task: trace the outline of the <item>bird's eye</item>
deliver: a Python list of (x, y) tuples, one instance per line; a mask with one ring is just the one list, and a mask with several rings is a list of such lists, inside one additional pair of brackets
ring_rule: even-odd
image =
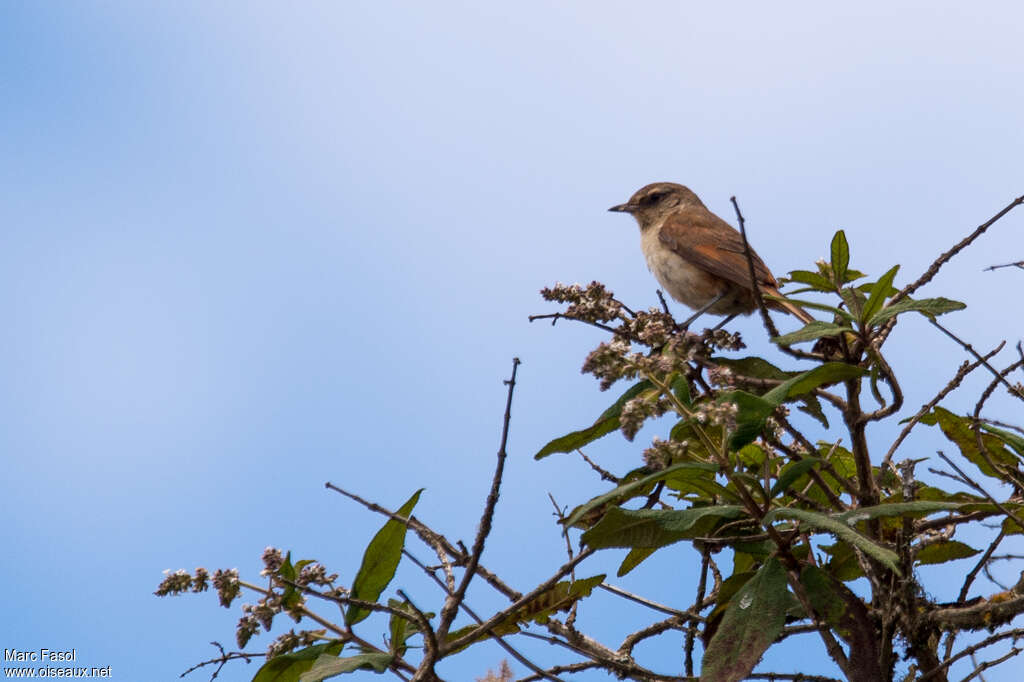
[(645, 199), (645, 203), (653, 204), (660, 200), (664, 196), (664, 192), (659, 191), (648, 194)]

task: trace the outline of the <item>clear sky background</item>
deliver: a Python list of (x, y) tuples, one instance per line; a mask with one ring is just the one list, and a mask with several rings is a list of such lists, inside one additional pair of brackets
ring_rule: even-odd
[[(529, 314), (553, 310), (536, 293), (547, 283), (601, 280), (637, 308), (657, 304), (633, 220), (604, 211), (650, 180), (687, 183), (716, 212), (731, 220), (730, 195), (739, 197), (755, 248), (776, 273), (812, 266), (838, 227), (847, 230), (855, 267), (875, 275), (900, 262), (902, 283), (1024, 190), (1024, 48), (1021, 3), (730, 3), (633, 2), (375, 2), (266, 3), (4, 2), (0, 5), (0, 372), (2, 531), (0, 649), (77, 648), (81, 665), (111, 666), (115, 680), (168, 680), (214, 653), (210, 639), (232, 646), (238, 611), (219, 608), (212, 594), (160, 600), (152, 594), (165, 569), (235, 567), (255, 579), (267, 544), (323, 561), (349, 582), (380, 520), (322, 487), (328, 480), (392, 507), (426, 486), (417, 514), (454, 538), (471, 540), (492, 469), (512, 356), (522, 357), (504, 492), (485, 561), (522, 589), (547, 576), (565, 557), (546, 493), (569, 506), (605, 489), (578, 460), (565, 455), (534, 463), (530, 456), (548, 439), (587, 424), (613, 399), (578, 371), (584, 356), (602, 338), (595, 330), (526, 322)], [(1023, 272), (981, 268), (1024, 258), (1024, 214), (1018, 211), (949, 265), (925, 292), (968, 302), (946, 322), (981, 349), (1021, 338)], [(946, 381), (965, 353), (924, 323), (898, 327), (889, 345), (892, 363), (905, 379), (908, 415)], [(694, 557), (681, 546), (620, 583), (680, 606), (692, 602)], [(583, 605), (579, 619), (613, 645), (648, 614), (608, 597)], [(831, 672), (819, 640), (807, 637), (765, 658), (763, 670)], [(614, 434), (589, 452), (615, 471), (633, 467), (655, 428), (630, 445)], [(450, 680), (472, 680), (505, 657), (496, 647), (481, 647), (441, 669)], [(638, 652), (665, 673), (680, 671), (679, 637)], [(779, 358), (752, 317), (735, 323), (753, 351)], [(430, 608), (440, 595), (411, 571), (395, 581)], [(924, 429), (900, 454), (928, 457), (941, 442)], [(966, 412), (987, 380), (980, 376), (946, 404)], [(623, 553), (607, 552), (585, 574), (614, 571)], [(1020, 421), (1020, 408), (999, 397), (991, 416)], [(936, 574), (936, 598), (953, 598), (959, 581)], [(248, 680), (257, 667), (234, 664), (218, 680)], [(501, 602), (481, 589), (470, 600), (481, 612)], [(541, 663), (565, 660), (549, 647), (531, 649)], [(273, 638), (263, 635), (248, 647), (259, 652)]]

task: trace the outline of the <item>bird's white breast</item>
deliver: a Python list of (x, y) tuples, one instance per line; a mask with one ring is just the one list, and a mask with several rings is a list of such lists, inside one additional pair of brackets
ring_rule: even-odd
[(642, 248), (648, 267), (659, 283), (670, 296), (692, 308), (700, 308), (722, 292), (716, 284), (715, 278), (710, 278), (704, 270), (689, 263), (662, 243), (658, 237), (659, 227), (652, 227), (642, 232)]

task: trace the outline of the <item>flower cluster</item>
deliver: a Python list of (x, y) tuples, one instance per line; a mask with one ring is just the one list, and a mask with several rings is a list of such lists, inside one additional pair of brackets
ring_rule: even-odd
[(270, 576), (276, 574), (283, 564), (285, 558), (282, 552), (274, 547), (268, 546), (264, 551), (261, 558), (264, 564), (264, 568), (261, 572), (261, 576)]
[(669, 399), (663, 396), (658, 396), (656, 400), (648, 397), (640, 396), (627, 401), (622, 408), (619, 418), (621, 431), (627, 440), (632, 441), (636, 434), (648, 418), (661, 416), (671, 409), (671, 403)]
[(684, 459), (689, 446), (688, 441), (666, 441), (654, 436), (651, 446), (644, 451), (643, 460), (648, 469), (659, 471), (678, 461)]
[(241, 588), (239, 581), (239, 574), (237, 569), (232, 569), (226, 570), (218, 569), (214, 574), (212, 583), (218, 593), (220, 604), (226, 608), (230, 606), (231, 602), (240, 594)]
[(721, 425), (730, 431), (736, 428), (735, 418), (738, 411), (738, 407), (735, 403), (725, 402), (703, 401), (698, 405), (694, 411), (694, 418), (702, 424)]
[(557, 283), (552, 287), (544, 287), (540, 292), (544, 300), (570, 304), (563, 316), (587, 322), (608, 322), (618, 318), (622, 310), (622, 304), (614, 299), (614, 294), (606, 289), (604, 285), (595, 281), (584, 287), (579, 284), (568, 285)]
[(177, 595), (187, 591), (199, 593), (208, 589), (209, 575), (205, 568), (197, 567), (194, 577), (182, 569), (172, 572), (168, 569), (164, 571), (166, 577), (162, 580), (154, 594), (160, 596)]
[(296, 633), (292, 630), (281, 635), (273, 642), (269, 646), (267, 650), (267, 658), (268, 660), (289, 652), (299, 647), (304, 647), (314, 644), (322, 638), (323, 631), (303, 631)]

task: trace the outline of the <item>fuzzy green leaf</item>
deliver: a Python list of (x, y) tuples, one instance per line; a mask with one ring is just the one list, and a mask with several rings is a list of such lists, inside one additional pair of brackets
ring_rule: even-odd
[(702, 661), (701, 678), (717, 682), (737, 682), (747, 677), (767, 649), (781, 632), (792, 600), (787, 588), (786, 572), (778, 560), (771, 558), (743, 586), (731, 600), (718, 628), (708, 645)]
[(966, 308), (966, 304), (956, 301), (940, 297), (936, 298), (915, 300), (905, 299), (883, 308), (868, 319), (867, 327), (876, 327), (891, 318), (904, 312), (915, 311), (931, 317)]
[(815, 340), (822, 337), (837, 335), (845, 331), (849, 331), (848, 328), (833, 323), (817, 320), (809, 323), (799, 330), (770, 339), (775, 345), (788, 346), (798, 343)]
[(300, 650), (278, 656), (264, 663), (253, 678), (252, 682), (298, 682), (301, 674), (311, 669), (318, 658), (322, 655), (336, 655), (342, 651), (344, 642), (328, 642), (307, 647)]
[[(378, 531), (365, 550), (361, 565), (352, 585), (351, 597), (374, 603), (393, 578), (399, 564), (408, 526), (392, 518)], [(370, 611), (351, 605), (346, 612), (345, 621), (348, 626), (357, 623), (369, 616)], [(419, 489), (396, 513), (404, 517), (409, 517), (423, 490)]]
[(650, 381), (644, 380), (639, 382), (622, 394), (616, 402), (601, 414), (592, 426), (583, 429), (552, 440), (544, 446), (534, 455), (534, 459), (541, 459), (551, 454), (572, 452), (586, 445), (619, 428), (620, 423), (619, 418), (625, 403), (647, 391), (656, 391)]
[(617, 507), (610, 509), (600, 522), (582, 535), (581, 540), (585, 545), (597, 549), (613, 547), (640, 548), (658, 548), (688, 538), (706, 535), (722, 521), (738, 518), (744, 515), (743, 507), (736, 505), (716, 505), (679, 510), (625, 510)]

